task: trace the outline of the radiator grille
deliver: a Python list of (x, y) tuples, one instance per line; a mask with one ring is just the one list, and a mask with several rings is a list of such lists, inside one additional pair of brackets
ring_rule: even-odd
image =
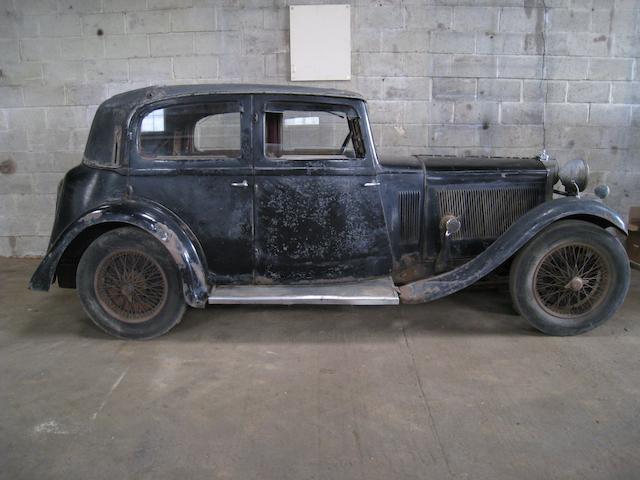
[(402, 243), (418, 243), (420, 234), (420, 220), (421, 216), (420, 193), (417, 191), (402, 191), (398, 193), (398, 200), (400, 215), (400, 238)]
[(462, 189), (442, 190), (438, 192), (438, 200), (441, 217), (450, 214), (457, 216), (461, 222), (461, 230), (453, 236), (453, 240), (478, 239), (491, 239), (496, 238), (506, 231), (518, 218), (541, 202), (543, 194), (541, 187), (535, 186), (515, 187), (497, 189)]

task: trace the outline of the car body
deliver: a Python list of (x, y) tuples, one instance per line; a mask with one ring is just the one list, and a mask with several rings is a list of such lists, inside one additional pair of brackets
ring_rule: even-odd
[[(579, 198), (580, 171), (564, 183), (568, 197), (553, 199), (559, 174), (556, 162), (545, 158), (485, 158), (430, 156), (377, 158), (365, 99), (355, 93), (335, 90), (285, 86), (220, 84), (150, 87), (123, 93), (104, 102), (97, 110), (81, 165), (69, 170), (59, 187), (55, 216), (48, 252), (31, 279), (31, 289), (47, 291), (56, 278), (60, 287), (77, 287), (82, 256), (98, 239), (116, 229), (134, 228), (155, 240), (175, 268), (184, 304), (197, 308), (209, 303), (414, 303), (432, 300), (465, 288), (497, 270), (507, 271), (517, 254), (548, 227), (564, 219), (627, 233), (622, 217), (598, 200)], [(629, 284), (624, 277), (614, 286), (618, 308)], [(127, 337), (145, 338), (156, 334), (129, 334), (107, 328), (108, 332)], [(94, 320), (97, 315), (82, 301)]]

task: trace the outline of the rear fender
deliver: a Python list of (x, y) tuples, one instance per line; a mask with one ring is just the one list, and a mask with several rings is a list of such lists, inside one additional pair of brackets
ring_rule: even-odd
[(87, 228), (104, 223), (118, 223), (131, 225), (140, 228), (158, 239), (165, 247), (175, 262), (181, 276), (185, 301), (189, 305), (195, 307), (204, 307), (208, 296), (208, 288), (206, 278), (206, 260), (200, 244), (189, 228), (177, 215), (154, 202), (138, 199), (107, 203), (88, 212), (68, 226), (63, 232), (50, 246), (46, 255), (31, 278), (29, 287), (33, 290), (47, 291), (53, 282), (60, 259), (74, 239)]
[(420, 303), (435, 300), (460, 290), (476, 282), (491, 272), (510, 258), (531, 239), (551, 223), (565, 219), (577, 219), (591, 222), (604, 228), (614, 227), (626, 235), (627, 229), (620, 215), (599, 201), (578, 199), (574, 197), (567, 197), (546, 202), (529, 211), (521, 217), (502, 235), (483, 252), (468, 262), (452, 270), (436, 276), (410, 283), (398, 288), (403, 303)]

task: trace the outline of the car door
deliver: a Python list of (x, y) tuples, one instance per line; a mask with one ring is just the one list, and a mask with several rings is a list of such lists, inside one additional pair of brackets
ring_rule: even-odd
[(137, 116), (133, 126), (137, 140), (131, 154), (131, 183), (134, 194), (156, 201), (177, 214), (191, 229), (204, 249), (212, 283), (251, 283), (253, 276), (253, 184), (251, 101), (251, 96), (218, 95), (193, 97), (154, 104), (146, 108)]
[(369, 134), (361, 125), (361, 118), (365, 118), (364, 106), (341, 99), (317, 97), (256, 96), (254, 102), (256, 127), (254, 131), (255, 183), (255, 282), (260, 283), (283, 283), (348, 280), (388, 274), (391, 268), (390, 250), (372, 152), (366, 152), (363, 136)]

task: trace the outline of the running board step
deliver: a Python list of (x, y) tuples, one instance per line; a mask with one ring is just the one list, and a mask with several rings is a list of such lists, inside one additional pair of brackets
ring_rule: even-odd
[(237, 286), (221, 286), (213, 287), (208, 298), (208, 304), (282, 304), (286, 305), (299, 304), (336, 304), (359, 305), (394, 305), (399, 303), (399, 298), (391, 278), (387, 277), (353, 283), (301, 285), (259, 285)]

